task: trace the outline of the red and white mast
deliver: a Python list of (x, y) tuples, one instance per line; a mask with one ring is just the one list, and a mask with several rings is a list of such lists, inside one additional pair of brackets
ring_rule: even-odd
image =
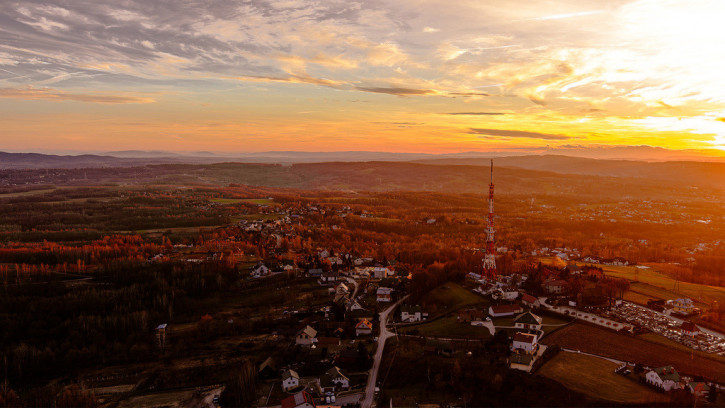
[(494, 240), (494, 212), (493, 208), (494, 196), (493, 171), (493, 160), (491, 160), (491, 180), (489, 186), (489, 209), (487, 226), (485, 230), (486, 234), (486, 253), (483, 259), (483, 270), (480, 278), (488, 277), (489, 278), (494, 278), (497, 272), (496, 270)]

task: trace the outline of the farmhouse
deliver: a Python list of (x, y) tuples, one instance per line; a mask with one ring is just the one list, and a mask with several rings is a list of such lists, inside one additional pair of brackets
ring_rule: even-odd
[(646, 382), (651, 385), (655, 386), (665, 391), (669, 391), (673, 389), (679, 389), (680, 377), (676, 370), (671, 366), (663, 366), (650, 371), (646, 375)]
[(521, 353), (533, 354), (538, 347), (537, 336), (533, 334), (517, 332), (514, 336), (512, 345), (511, 350), (516, 352)]
[(542, 318), (530, 312), (526, 312), (517, 316), (514, 320), (514, 327), (522, 329), (533, 329), (540, 330), (542, 326)]
[(317, 342), (317, 331), (309, 325), (303, 329), (298, 332), (296, 336), (295, 342), (297, 345), (310, 346)]
[(372, 333), (373, 324), (369, 321), (366, 319), (362, 320), (356, 324), (355, 328), (356, 332), (356, 336), (362, 336), (371, 335)]
[(281, 408), (315, 408), (316, 406), (313, 397), (308, 393), (304, 391), (301, 392), (286, 398), (281, 401)]
[(378, 303), (379, 302), (388, 302), (392, 301), (392, 295), (393, 289), (391, 288), (383, 287), (379, 287), (376, 293)]
[(295, 388), (299, 386), (299, 375), (295, 371), (288, 369), (283, 372), (282, 377), (282, 388), (285, 392)]
[(518, 313), (522, 313), (523, 311), (522, 307), (518, 305), (497, 305), (493, 306), (490, 306), (488, 311), (490, 316), (494, 317), (498, 317), (513, 316)]

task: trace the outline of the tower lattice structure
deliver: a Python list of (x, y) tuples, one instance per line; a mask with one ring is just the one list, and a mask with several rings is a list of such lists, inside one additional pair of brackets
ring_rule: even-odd
[(481, 276), (482, 277), (492, 278), (496, 276), (497, 272), (495, 260), (494, 235), (495, 231), (494, 226), (494, 209), (493, 205), (494, 201), (493, 166), (493, 160), (491, 160), (491, 178), (489, 186), (489, 200), (488, 198), (489, 208), (487, 226), (485, 230), (486, 234), (486, 252), (483, 261), (483, 268)]

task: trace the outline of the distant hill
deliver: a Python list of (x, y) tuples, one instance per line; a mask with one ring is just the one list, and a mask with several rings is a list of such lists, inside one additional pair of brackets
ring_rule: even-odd
[[(565, 174), (591, 175), (613, 177), (628, 177), (652, 179), (671, 182), (678, 185), (706, 186), (721, 188), (725, 188), (725, 163), (715, 162), (680, 161), (662, 162), (648, 162), (628, 160), (605, 160), (553, 155), (533, 155), (531, 156), (503, 157), (494, 159), (495, 166), (515, 167), (532, 170), (548, 171)], [(490, 166), (490, 159), (444, 159), (422, 160), (417, 163), (440, 165)]]

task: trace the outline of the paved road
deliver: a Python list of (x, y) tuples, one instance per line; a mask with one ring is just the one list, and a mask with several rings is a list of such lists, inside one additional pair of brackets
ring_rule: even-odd
[(348, 277), (345, 279), (350, 283), (354, 285), (354, 289), (351, 299), (355, 299), (356, 298), (359, 287), (359, 286), (358, 282), (355, 279)]
[(386, 340), (395, 334), (387, 330), (387, 319), (390, 312), (409, 296), (405, 296), (397, 302), (386, 309), (379, 315), (380, 323), (380, 334), (378, 338), (378, 342), (373, 364), (368, 377), (368, 382), (365, 391), (364, 398), (361, 402), (362, 408), (368, 408), (372, 407), (379, 368), (381, 362)]

